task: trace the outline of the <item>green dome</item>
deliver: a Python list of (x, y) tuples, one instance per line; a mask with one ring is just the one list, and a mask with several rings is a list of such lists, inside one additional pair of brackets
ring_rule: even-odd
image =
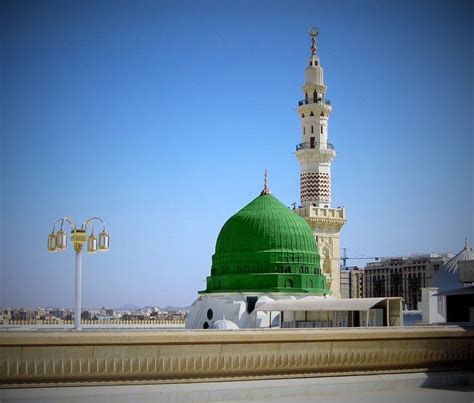
[(204, 292), (293, 292), (327, 293), (324, 276), (320, 275), (320, 265), (317, 247), (311, 228), (306, 221), (284, 205), (272, 195), (263, 193), (229, 219), (222, 228), (217, 239), (215, 253), (212, 258), (211, 276), (207, 277), (207, 288)]

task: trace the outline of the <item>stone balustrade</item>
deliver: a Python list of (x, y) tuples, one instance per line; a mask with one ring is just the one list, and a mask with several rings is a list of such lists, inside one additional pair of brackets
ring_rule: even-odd
[[(162, 325), (184, 325), (186, 319), (161, 320), (124, 320), (120, 319), (108, 320), (81, 320), (81, 325), (155, 325), (153, 324)], [(42, 320), (30, 319), (28, 320), (6, 320), (0, 321), (0, 326), (24, 326), (47, 325), (56, 325), (60, 326), (67, 325), (74, 325), (74, 320)]]
[(472, 368), (474, 364), (474, 330), (457, 327), (416, 327), (412, 328), (372, 328), (306, 329), (292, 330), (280, 329), (223, 331), (199, 330), (135, 331), (61, 331), (0, 331), (0, 384), (7, 388), (17, 384), (41, 385), (45, 384), (66, 385), (75, 382), (90, 384), (141, 382), (188, 382), (218, 379), (260, 379), (264, 378), (402, 372), (448, 369), (461, 369)]

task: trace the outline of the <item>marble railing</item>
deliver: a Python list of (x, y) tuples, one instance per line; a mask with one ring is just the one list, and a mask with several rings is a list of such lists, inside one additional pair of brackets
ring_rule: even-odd
[(48, 331), (0, 331), (0, 384), (7, 388), (17, 384), (41, 385), (45, 384), (66, 385), (73, 382), (87, 384), (142, 382), (189, 382), (206, 380), (243, 378), (250, 379), (284, 377), (317, 376), (331, 374), (352, 374), (424, 371), (428, 370), (473, 368), (474, 362), (474, 329), (465, 329), (457, 327), (418, 327), (414, 328), (370, 328), (285, 330), (281, 329), (226, 331), (119, 331)]

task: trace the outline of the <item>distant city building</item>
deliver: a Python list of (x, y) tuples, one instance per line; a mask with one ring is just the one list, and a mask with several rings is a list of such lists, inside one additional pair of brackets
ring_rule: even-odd
[(394, 297), (399, 296), (403, 298), (406, 306), (410, 310), (414, 310), (418, 309), (418, 304), (421, 300), (421, 288), (426, 287), (431, 287), (438, 272), (441, 267), (449, 258), (447, 254), (441, 254), (433, 253), (425, 255), (405, 257), (395, 257), (383, 258), (379, 261), (367, 264), (363, 271), (363, 285), (362, 289), (363, 297)]
[(340, 292), (341, 298), (351, 298), (351, 272), (348, 268), (347, 270), (341, 270), (340, 275)]
[(362, 298), (364, 297), (363, 288), (363, 276), (364, 272), (360, 268), (356, 267), (351, 271), (351, 298)]
[(67, 314), (67, 313), (65, 309), (59, 309), (59, 308), (50, 311), (50, 314), (59, 319), (63, 319)]
[(363, 298), (363, 270), (358, 267), (354, 266), (355, 267), (349, 267), (346, 269), (342, 269), (340, 275), (340, 286), (341, 298)]
[(11, 319), (14, 320), (29, 320), (36, 319), (36, 312), (31, 310), (16, 309), (11, 311)]

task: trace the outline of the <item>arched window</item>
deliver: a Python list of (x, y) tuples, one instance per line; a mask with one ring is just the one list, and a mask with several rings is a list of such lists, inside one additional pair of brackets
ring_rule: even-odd
[(310, 278), (310, 280), (308, 280), (307, 284), (307, 288), (313, 288), (313, 282)]
[(304, 112), (301, 117), (304, 118), (305, 117)]
[(320, 133), (323, 134), (323, 126), (321, 126), (320, 129)]
[(315, 127), (311, 126), (311, 131), (312, 135), (314, 132), (314, 128)]
[(326, 116), (324, 114), (324, 112), (321, 112), (320, 116), (322, 117)]
[(286, 279), (285, 282), (285, 288), (292, 288), (293, 286), (293, 280), (291, 279)]
[(305, 136), (305, 127), (303, 127), (303, 133)]
[(310, 115), (310, 116), (314, 116), (314, 114), (311, 110)]
[(313, 99), (315, 103), (317, 99), (317, 92), (315, 89), (313, 93)]

